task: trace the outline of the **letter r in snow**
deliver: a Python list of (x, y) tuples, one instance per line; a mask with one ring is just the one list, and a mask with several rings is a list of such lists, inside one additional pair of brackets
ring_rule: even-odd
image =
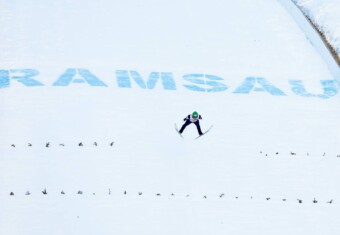
[(31, 87), (40, 86), (44, 86), (42, 83), (34, 79), (33, 78), (37, 76), (39, 73), (37, 70), (33, 69), (16, 69), (12, 70), (0, 70), (0, 88), (3, 88), (10, 87), (10, 82), (11, 80), (15, 80), (24, 85), (25, 86)]

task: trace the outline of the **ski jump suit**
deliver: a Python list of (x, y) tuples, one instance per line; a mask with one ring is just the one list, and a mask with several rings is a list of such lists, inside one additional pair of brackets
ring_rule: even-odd
[(200, 127), (199, 120), (199, 119), (203, 119), (202, 118), (200, 114), (197, 118), (195, 118), (191, 115), (189, 115), (184, 119), (185, 123), (182, 126), (179, 132), (181, 135), (182, 133), (187, 126), (193, 123), (196, 125), (199, 135), (202, 135), (203, 134)]

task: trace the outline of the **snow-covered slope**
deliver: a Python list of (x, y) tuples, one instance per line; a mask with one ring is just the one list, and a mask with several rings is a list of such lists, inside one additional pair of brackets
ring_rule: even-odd
[(317, 26), (320, 30), (325, 36), (327, 40), (332, 46), (335, 50), (338, 56), (340, 57), (340, 1), (334, 0), (294, 0), (298, 5), (304, 12)]
[[(339, 232), (338, 224), (340, 193), (337, 187), (339, 175), (339, 103), (337, 86), (323, 61), (279, 2), (269, 0), (223, 1), (124, 1), (28, 1), (1, 1), (0, 41), (0, 234), (335, 234)], [(174, 123), (181, 126), (183, 118), (196, 109), (203, 117), (201, 124), (203, 130), (214, 124), (213, 129), (205, 136), (193, 141), (197, 134), (194, 126), (189, 126), (181, 139), (174, 129)]]

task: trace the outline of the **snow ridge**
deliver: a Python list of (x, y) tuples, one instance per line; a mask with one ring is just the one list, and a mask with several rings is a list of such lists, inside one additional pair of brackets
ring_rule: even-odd
[(340, 13), (339, 15), (340, 9), (340, 1), (328, 0), (293, 0), (302, 10), (307, 17), (312, 20), (312, 21), (322, 33), (323, 33), (327, 40), (334, 49), (338, 57), (340, 57)]

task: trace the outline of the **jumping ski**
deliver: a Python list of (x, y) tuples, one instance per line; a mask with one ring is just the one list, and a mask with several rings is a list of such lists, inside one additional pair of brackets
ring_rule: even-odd
[(200, 135), (193, 140), (195, 140), (201, 137), (210, 131), (213, 127), (213, 125), (211, 125), (207, 131), (206, 131), (202, 133), (204, 134)]
[(174, 126), (175, 124), (175, 129), (178, 134), (179, 134), (182, 139), (183, 137), (179, 131), (177, 126), (175, 122)]

